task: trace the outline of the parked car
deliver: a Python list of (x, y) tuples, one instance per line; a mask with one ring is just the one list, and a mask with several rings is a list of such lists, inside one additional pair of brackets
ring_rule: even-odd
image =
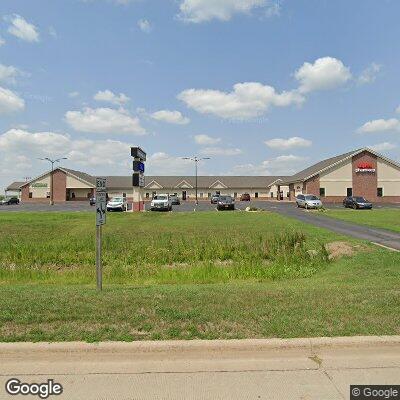
[(306, 209), (315, 208), (321, 208), (323, 205), (321, 201), (317, 196), (308, 194), (300, 194), (296, 196), (296, 201), (297, 207), (302, 207)]
[(96, 204), (96, 200), (95, 196), (91, 196), (89, 199), (90, 206), (94, 206)]
[(218, 210), (224, 210), (228, 209), (229, 210), (233, 210), (235, 209), (235, 205), (234, 200), (232, 196), (219, 196), (217, 207)]
[(212, 194), (211, 201), (210, 200), (211, 204), (218, 204), (218, 199), (219, 201), (220, 195), (218, 194), (214, 194), (213, 196)]
[(171, 200), (172, 205), (180, 205), (180, 200), (178, 196), (174, 194), (175, 195), (171, 195), (169, 196)]
[(19, 199), (16, 197), (9, 197), (11, 198), (6, 198), (0, 201), (0, 204), (3, 205), (15, 205), (19, 204)]
[(246, 193), (242, 194), (240, 197), (240, 201), (251, 201), (251, 198), (250, 194)]
[(354, 209), (372, 209), (372, 203), (367, 200), (363, 197), (359, 196), (352, 196), (350, 197), (346, 197), (343, 201), (343, 206), (347, 208), (348, 207), (350, 207)]
[(169, 195), (167, 194), (160, 194), (155, 196), (151, 202), (151, 211), (159, 210), (162, 211), (171, 211), (172, 209), (172, 201)]
[(107, 211), (125, 211), (127, 210), (127, 206), (126, 199), (123, 197), (113, 197), (107, 204)]

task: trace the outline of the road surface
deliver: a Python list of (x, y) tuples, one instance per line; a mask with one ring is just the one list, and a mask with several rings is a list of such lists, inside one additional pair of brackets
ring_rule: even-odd
[(210, 399), (243, 400), (247, 399), (290, 400), (340, 400), (349, 398), (350, 384), (400, 384), (400, 337), (383, 337), (361, 338), (270, 340), (162, 342), (83, 344), (0, 344), (0, 399), (30, 399), (30, 396), (9, 396), (5, 391), (6, 380), (16, 377), (23, 383), (41, 383), (51, 379), (63, 386), (63, 394), (49, 398), (55, 399), (82, 400), (185, 399)]

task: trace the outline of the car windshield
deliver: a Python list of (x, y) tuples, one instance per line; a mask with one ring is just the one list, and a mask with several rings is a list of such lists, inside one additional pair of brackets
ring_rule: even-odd
[(354, 200), (357, 202), (363, 203), (368, 201), (363, 197), (354, 197)]
[(308, 195), (310, 196), (305, 196), (305, 199), (308, 200), (319, 200), (319, 198), (317, 196), (313, 195)]
[(116, 202), (123, 202), (123, 198), (121, 197), (115, 197), (111, 199), (113, 200), (111, 201)]
[(157, 195), (159, 196), (155, 196), (154, 199), (157, 200), (166, 200), (168, 199), (167, 196), (163, 195)]
[(231, 196), (220, 196), (219, 199), (221, 201), (228, 201), (232, 199)]

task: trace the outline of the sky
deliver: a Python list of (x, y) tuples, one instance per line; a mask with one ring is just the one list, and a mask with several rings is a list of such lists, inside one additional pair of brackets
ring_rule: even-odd
[(205, 175), (290, 175), (321, 159), (362, 147), (369, 147), (400, 162), (400, 23), (400, 2), (395, 0), (128, 0), (0, 0), (0, 193), (11, 182), (35, 177), (49, 168), (49, 164), (38, 159), (66, 157), (60, 165), (96, 175), (129, 175), (131, 171), (130, 146), (140, 145), (147, 153), (146, 175), (190, 175), (194, 173), (193, 163), (181, 158), (195, 155), (211, 158), (200, 162), (199, 173)]

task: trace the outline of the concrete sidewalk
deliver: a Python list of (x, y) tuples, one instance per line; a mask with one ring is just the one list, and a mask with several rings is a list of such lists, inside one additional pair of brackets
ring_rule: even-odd
[(336, 338), (208, 341), (180, 341), (90, 344), (80, 343), (34, 344), (27, 343), (0, 344), (0, 399), (31, 398), (26, 396), (9, 396), (4, 389), (6, 381), (15, 376), (24, 382), (43, 382), (51, 378), (63, 385), (64, 393), (56, 399), (117, 399), (121, 400), (136, 399), (316, 399), (349, 399), (349, 384), (400, 384), (400, 337), (354, 337), (350, 338)]

